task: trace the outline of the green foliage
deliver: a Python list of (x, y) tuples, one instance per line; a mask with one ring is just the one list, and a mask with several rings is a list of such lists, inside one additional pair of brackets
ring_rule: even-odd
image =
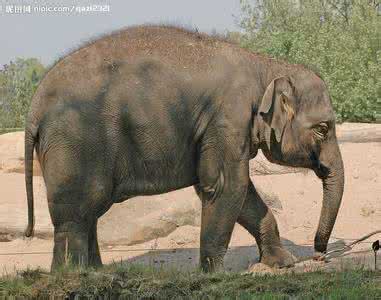
[(24, 127), (25, 117), (29, 108), (32, 97), (37, 87), (37, 86), (45, 71), (44, 67), (38, 60), (33, 58), (25, 59), (17, 58), (16, 61), (4, 66), (0, 71), (0, 128), (17, 127)]
[(381, 22), (380, 9), (375, 1), (352, 0), (257, 0), (252, 3), (247, 0), (241, 0), (242, 15), (240, 21), (241, 26), (245, 32), (242, 43), (246, 48), (294, 63), (310, 66), (313, 70), (317, 70), (328, 85), (333, 104), (339, 121), (354, 121), (373, 122), (379, 119), (380, 102), (381, 94)]
[(138, 265), (128, 265), (115, 263), (99, 270), (76, 268), (64, 268), (58, 272), (51, 274), (38, 270), (29, 270), (21, 272), (14, 276), (9, 275), (0, 279), (0, 298), (10, 296), (31, 298), (66, 297), (72, 298), (76, 297), (89, 299), (98, 298), (106, 299), (110, 298), (127, 299), (133, 298), (142, 299), (177, 299), (184, 298), (188, 299), (201, 298), (213, 299), (218, 298), (251, 299), (255, 298), (266, 299), (284, 299), (288, 298), (307, 299), (361, 299), (365, 296), (370, 299), (378, 299), (381, 295), (380, 271), (371, 271), (359, 270), (331, 273), (316, 272), (300, 274), (273, 275), (255, 276), (249, 274), (223, 273), (206, 274), (199, 271), (182, 272), (172, 269), (160, 268)]

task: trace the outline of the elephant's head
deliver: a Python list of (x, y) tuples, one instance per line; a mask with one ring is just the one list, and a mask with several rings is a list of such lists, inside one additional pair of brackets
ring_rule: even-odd
[(313, 170), (323, 183), (323, 204), (318, 227), (315, 238), (315, 251), (320, 252), (326, 252), (328, 241), (335, 222), (342, 198), (344, 186), (344, 169), (335, 131), (335, 120), (334, 113), (325, 83), (317, 76), (311, 72), (303, 71), (294, 75), (276, 78), (270, 83), (265, 92), (258, 109), (258, 134), (261, 149), (269, 161), (288, 166), (309, 168)]

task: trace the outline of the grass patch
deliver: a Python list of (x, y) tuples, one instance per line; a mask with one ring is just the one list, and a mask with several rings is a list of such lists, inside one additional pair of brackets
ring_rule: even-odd
[(259, 276), (243, 275), (236, 273), (224, 273), (206, 274), (197, 271), (185, 272), (164, 268), (157, 269), (147, 266), (114, 264), (99, 270), (76, 268), (70, 267), (64, 268), (53, 274), (50, 274), (39, 269), (35, 270), (28, 270), (0, 278), (0, 297), (18, 297), (33, 298), (68, 297), (92, 298), (97, 297), (106, 298), (162, 298), (166, 299), (177, 298), (236, 298), (247, 299), (255, 297), (263, 299), (293, 298), (308, 299), (314, 298), (345, 299), (361, 299), (365, 298), (376, 299), (381, 298), (381, 271), (370, 271), (360, 270), (332, 273), (315, 272), (302, 274), (272, 275)]
[(15, 132), (24, 131), (24, 128), (1, 128), (0, 126), (0, 135), (3, 134), (9, 133), (11, 132)]

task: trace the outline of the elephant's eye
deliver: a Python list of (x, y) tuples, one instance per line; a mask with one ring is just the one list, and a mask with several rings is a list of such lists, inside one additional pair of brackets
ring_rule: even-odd
[(328, 127), (327, 123), (322, 122), (315, 126), (313, 128), (314, 133), (318, 139), (323, 140), (325, 139), (328, 132)]

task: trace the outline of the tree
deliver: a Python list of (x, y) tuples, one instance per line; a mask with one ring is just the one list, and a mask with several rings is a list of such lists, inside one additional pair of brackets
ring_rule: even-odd
[(339, 121), (363, 121), (372, 122), (376, 121), (378, 108), (377, 103), (381, 97), (381, 19), (379, 15), (379, 1), (353, 0), (256, 0), (254, 4), (247, 0), (241, 0), (242, 15), (239, 23), (244, 30), (243, 46), (255, 51), (268, 54), (273, 57), (283, 59), (293, 63), (300, 63), (312, 67), (319, 72), (328, 85), (335, 110)]
[(15, 62), (11, 62), (3, 67), (0, 71), (0, 127), (20, 127), (24, 126), (25, 116), (29, 108), (30, 103), (37, 86), (45, 71), (44, 67), (37, 59), (33, 58), (25, 59), (17, 58)]

